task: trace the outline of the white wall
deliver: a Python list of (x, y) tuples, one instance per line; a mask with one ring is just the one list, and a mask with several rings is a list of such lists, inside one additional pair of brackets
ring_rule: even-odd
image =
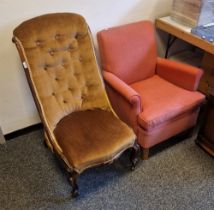
[(86, 19), (92, 31), (96, 46), (96, 32), (104, 28), (144, 19), (149, 19), (153, 20), (157, 17), (168, 15), (170, 11), (172, 0), (91, 0), (21, 0), (17, 1), (11, 0), (1, 0), (0, 3), (0, 125), (2, 128), (4, 134), (32, 125), (36, 123), (40, 122), (31, 94), (27, 83), (25, 77), (15, 45), (11, 42), (13, 29), (23, 21), (32, 17), (46, 13), (57, 12), (74, 12), (83, 15)]

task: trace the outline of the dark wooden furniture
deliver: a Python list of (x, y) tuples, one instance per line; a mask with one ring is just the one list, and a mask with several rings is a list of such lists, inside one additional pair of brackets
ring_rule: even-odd
[(214, 93), (208, 96), (208, 101), (205, 108), (205, 115), (204, 117), (202, 126), (199, 132), (199, 137), (197, 138), (196, 143), (200, 145), (200, 146), (212, 156), (214, 157)]

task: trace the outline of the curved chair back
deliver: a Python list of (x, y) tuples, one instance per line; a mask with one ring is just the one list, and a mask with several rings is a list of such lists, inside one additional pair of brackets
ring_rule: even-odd
[(29, 78), (29, 82), (37, 104), (40, 115), (44, 123), (50, 130), (54, 130), (57, 123), (65, 116), (75, 111), (85, 110), (98, 108), (105, 109), (109, 107), (104, 88), (99, 72), (93, 50), (93, 45), (88, 27), (83, 17), (77, 14), (65, 13), (58, 13), (44, 15), (28, 20), (19, 25), (14, 31), (14, 40), (21, 56), (26, 73)]

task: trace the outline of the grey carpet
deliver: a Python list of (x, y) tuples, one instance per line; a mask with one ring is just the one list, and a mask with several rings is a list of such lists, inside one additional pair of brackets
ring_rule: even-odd
[(165, 209), (183, 209), (202, 209), (209, 210), (214, 209), (214, 159), (197, 146), (192, 139), (187, 139), (160, 152), (154, 155), (148, 161), (141, 161), (135, 171), (131, 172), (127, 167), (128, 157), (128, 153), (113, 164), (91, 169), (83, 173), (79, 178), (80, 196), (76, 199), (70, 200), (70, 194), (71, 188), (67, 181), (67, 177), (50, 151), (44, 147), (42, 142), (43, 138), (41, 129), (9, 141), (4, 145), (0, 145), (0, 209), (8, 210), (41, 209), (66, 209), (73, 210), (107, 209), (111, 210), (115, 209), (119, 210), (134, 209)]

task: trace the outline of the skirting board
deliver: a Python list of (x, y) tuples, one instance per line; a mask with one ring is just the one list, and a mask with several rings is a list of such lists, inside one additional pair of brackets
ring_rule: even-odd
[(2, 131), (1, 126), (0, 128), (0, 144), (5, 144), (5, 138)]
[(4, 137), (6, 140), (10, 140), (22, 135), (26, 134), (35, 130), (42, 129), (43, 127), (42, 123), (37, 123), (39, 124), (35, 124), (22, 129), (20, 129), (18, 130), (5, 135)]

